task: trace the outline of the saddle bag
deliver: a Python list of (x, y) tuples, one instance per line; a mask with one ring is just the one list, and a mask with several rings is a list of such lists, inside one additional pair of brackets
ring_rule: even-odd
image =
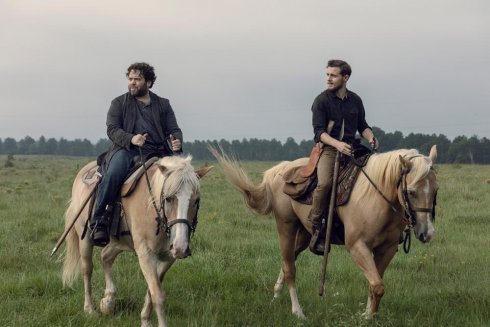
[(284, 173), (283, 178), (285, 182), (283, 192), (294, 199), (299, 199), (314, 190), (317, 184), (316, 171), (316, 166), (323, 151), (323, 148), (319, 142), (313, 148), (310, 154), (309, 160), (306, 166), (293, 167)]

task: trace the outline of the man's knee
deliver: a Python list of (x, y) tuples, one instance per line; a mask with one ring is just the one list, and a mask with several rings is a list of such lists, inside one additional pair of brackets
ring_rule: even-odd
[(329, 176), (323, 176), (323, 178), (322, 179), (319, 175), (318, 178), (317, 189), (327, 192), (331, 189), (332, 185), (332, 178)]

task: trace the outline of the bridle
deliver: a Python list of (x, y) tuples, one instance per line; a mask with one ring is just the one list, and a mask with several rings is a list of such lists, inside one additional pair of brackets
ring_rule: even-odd
[[(405, 235), (403, 239), (403, 246), (405, 253), (409, 253), (411, 243), (410, 230), (417, 224), (416, 217), (416, 212), (424, 212), (431, 213), (431, 221), (435, 223), (436, 210), (435, 210), (437, 202), (436, 200), (437, 196), (437, 192), (435, 193), (433, 201), (432, 208), (427, 208), (413, 207), (410, 201), (407, 183), (407, 176), (409, 172), (409, 169), (401, 168), (400, 178), (397, 183), (397, 193), (401, 186), (402, 202), (401, 204), (404, 210), (404, 215), (403, 222), (408, 227), (405, 231)], [(362, 172), (375, 189), (388, 204), (395, 213), (398, 212), (395, 206), (382, 192), (366, 173), (363, 168), (354, 161), (360, 168)], [(416, 157), (420, 157), (423, 155), (416, 155), (406, 159), (410, 161), (410, 160)], [(433, 166), (429, 169), (433, 170)]]
[[(166, 197), (163, 191), (164, 189), (162, 186), (162, 190), (160, 196), (160, 207), (158, 210), (155, 203), (155, 208), (157, 213), (157, 217), (155, 218), (157, 221), (157, 230), (156, 235), (158, 235), (160, 230), (164, 230), (168, 237), (170, 236), (170, 231), (171, 227), (177, 224), (182, 223), (187, 225), (189, 230), (188, 235), (190, 237), (194, 234), (197, 228), (198, 220), (198, 214), (200, 201), (197, 201), (196, 213), (191, 224), (188, 219), (183, 218), (179, 218), (175, 219), (169, 221), (166, 215), (164, 205)], [(161, 217), (160, 212), (164, 213)]]
[[(401, 168), (400, 178), (397, 183), (397, 190), (401, 185), (402, 201), (402, 205), (404, 209), (405, 216), (404, 221), (408, 226), (409, 228), (413, 227), (417, 224), (416, 217), (416, 212), (422, 212), (431, 213), (431, 221), (435, 223), (435, 216), (436, 212), (435, 210), (437, 202), (436, 200), (437, 196), (437, 192), (435, 193), (432, 206), (431, 208), (425, 207), (413, 207), (410, 201), (408, 191), (407, 181), (407, 177), (409, 170), (405, 168)], [(416, 156), (412, 156), (407, 160), (411, 160), (412, 158), (422, 156), (418, 155)], [(431, 166), (429, 170), (434, 170)]]
[(164, 193), (164, 186), (163, 184), (160, 196), (160, 207), (157, 206), (153, 193), (146, 166), (145, 161), (142, 154), (141, 148), (139, 148), (140, 156), (148, 188), (157, 217), (155, 219), (157, 223), (156, 234), (157, 236), (161, 231), (165, 231), (166, 236), (170, 238), (170, 233), (171, 227), (177, 224), (182, 223), (188, 225), (188, 235), (189, 239), (195, 232), (198, 224), (198, 219), (199, 201), (197, 202), (196, 213), (193, 220), (192, 225), (187, 219), (183, 218), (179, 218), (169, 221), (167, 216), (165, 210), (164, 204), (167, 197)]

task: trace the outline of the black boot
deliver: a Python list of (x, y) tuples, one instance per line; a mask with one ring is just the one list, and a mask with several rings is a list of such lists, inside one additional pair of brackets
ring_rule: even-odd
[(313, 226), (313, 230), (312, 237), (310, 241), (309, 248), (311, 252), (317, 255), (322, 255), (323, 257), (325, 245), (325, 230), (326, 229), (321, 227), (325, 225), (324, 224), (318, 223), (314, 223)]
[(91, 231), (90, 238), (93, 245), (96, 246), (104, 247), (108, 244), (110, 240), (109, 233), (110, 224), (112, 216), (112, 207), (108, 205), (105, 212), (103, 216), (99, 217), (94, 217), (95, 224), (90, 226)]

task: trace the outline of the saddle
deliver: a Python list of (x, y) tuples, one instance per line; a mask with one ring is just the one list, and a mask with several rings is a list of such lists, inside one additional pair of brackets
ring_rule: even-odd
[[(285, 183), (283, 191), (294, 200), (303, 204), (312, 205), (312, 194), (316, 186), (318, 181), (316, 173), (316, 168), (321, 152), (318, 154), (315, 146), (310, 157), (308, 164), (304, 166), (294, 167), (287, 170), (283, 175), (283, 179)], [(335, 206), (341, 206), (346, 204), (349, 200), (352, 188), (360, 172), (361, 168), (365, 166), (371, 154), (371, 150), (360, 144), (355, 144), (354, 153), (354, 157), (345, 156), (341, 155), (339, 171)], [(311, 169), (311, 162), (315, 162), (314, 169)]]
[[(283, 174), (283, 178), (285, 182), (283, 191), (290, 196), (293, 200), (306, 205), (312, 205), (312, 196), (313, 192), (316, 187), (318, 180), (316, 172), (316, 166), (318, 159), (310, 157), (308, 164), (304, 166), (292, 167)], [(350, 197), (351, 191), (357, 179), (362, 167), (365, 166), (371, 154), (371, 150), (359, 144), (355, 144), (353, 157), (341, 156), (340, 163), (335, 203), (335, 207), (346, 205)], [(344, 244), (344, 227), (335, 210), (332, 223), (332, 233), (330, 237), (331, 244), (336, 244), (340, 245)], [(311, 171), (310, 163), (316, 159), (315, 168)], [(305, 177), (303, 173), (308, 171), (312, 173)], [(325, 201), (330, 201), (326, 198)]]
[[(134, 190), (138, 181), (144, 173), (144, 167), (137, 156), (138, 161), (133, 161), (134, 166), (131, 169), (121, 188), (121, 197), (126, 197), (130, 195)], [(102, 175), (100, 172), (100, 165), (97, 164), (88, 171), (82, 175), (82, 182), (89, 186), (97, 182), (98, 179), (102, 177)], [(156, 160), (160, 159), (157, 157), (151, 157), (145, 161), (145, 165), (148, 170)]]
[[(110, 234), (118, 239), (122, 236), (126, 235), (130, 235), (128, 228), (123, 222), (124, 213), (120, 198), (127, 197), (132, 194), (145, 171), (145, 169), (139, 157), (135, 157), (133, 161), (133, 166), (130, 171), (121, 188), (119, 200), (117, 200), (113, 209), (113, 215), (111, 221)], [(97, 181), (102, 177), (100, 164), (95, 164), (91, 169), (82, 175), (82, 182), (89, 186), (98, 187)], [(148, 170), (155, 162), (159, 160), (159, 157), (151, 157), (145, 161), (145, 165)], [(96, 191), (90, 201), (88, 217), (91, 217), (96, 197)], [(89, 219), (88, 218), (81, 238), (83, 239), (85, 235)], [(148, 171), (148, 174), (152, 174), (152, 171)]]

